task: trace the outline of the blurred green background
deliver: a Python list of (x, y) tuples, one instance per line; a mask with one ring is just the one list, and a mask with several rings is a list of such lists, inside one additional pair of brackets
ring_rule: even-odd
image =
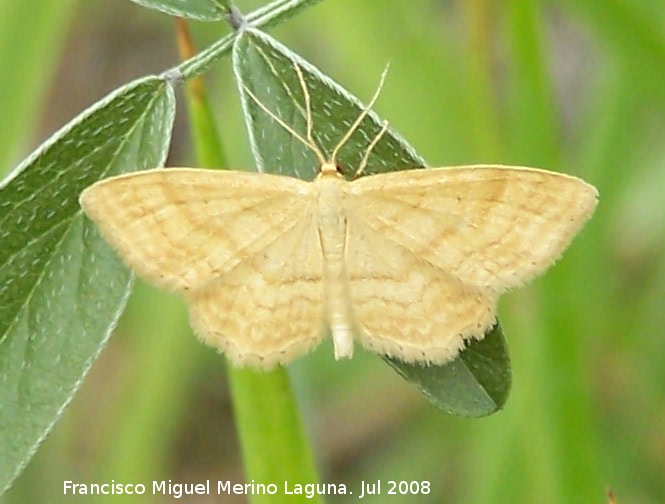
[[(660, 0), (454, 0), (384, 1), (326, 0), (276, 28), (271, 33), (362, 98), (370, 97), (387, 62), (391, 69), (376, 110), (434, 166), (488, 162), (536, 166), (580, 176), (599, 187), (600, 203), (595, 216), (550, 273), (522, 290), (504, 296), (499, 310), (513, 359), (513, 391), (504, 411), (485, 419), (471, 420), (443, 415), (375, 356), (359, 351), (352, 361), (335, 363), (329, 343), (289, 367), (324, 482), (343, 482), (356, 491), (362, 481), (382, 480), (385, 494), (388, 480), (431, 481), (432, 493), (426, 496), (385, 496), (365, 499), (370, 502), (521, 503), (606, 503), (605, 486), (613, 487), (621, 503), (665, 503), (665, 79), (665, 11)], [(0, 501), (4, 504), (72, 501), (62, 495), (63, 481), (149, 483), (154, 480), (194, 483), (209, 478), (243, 481), (223, 358), (198, 343), (188, 327), (183, 302), (139, 283), (120, 326), (73, 401), (17, 483)], [(9, 169), (59, 126), (119, 85), (142, 75), (161, 71), (177, 63), (173, 19), (122, 0), (0, 0), (0, 167)], [(228, 58), (206, 77), (231, 166), (252, 165)], [(184, 101), (181, 100), (169, 165), (192, 164)], [(191, 24), (199, 48), (228, 33), (225, 24)], [(127, 502), (171, 502), (171, 497), (145, 497)], [(263, 2), (238, 0), (244, 13)], [(197, 496), (180, 502), (217, 502), (216, 498)], [(328, 502), (351, 502), (351, 498), (329, 497)], [(227, 497), (224, 502), (245, 502), (244, 497)], [(105, 500), (120, 504), (124, 497), (116, 496)]]

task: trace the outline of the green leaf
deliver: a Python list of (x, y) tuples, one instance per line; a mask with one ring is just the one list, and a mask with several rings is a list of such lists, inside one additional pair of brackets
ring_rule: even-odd
[(166, 158), (174, 112), (174, 98), (171, 85), (162, 77), (147, 77), (118, 90), (93, 106), (64, 127), (11, 174), (0, 188), (0, 374), (0, 491), (8, 487), (57, 419), (106, 341), (124, 306), (131, 285), (131, 276), (98, 234), (93, 224), (84, 218), (78, 204), (78, 196), (84, 188), (99, 179), (127, 171), (161, 166)]
[(223, 2), (214, 0), (131, 0), (131, 1), (144, 7), (156, 10), (174, 16), (202, 21), (217, 21), (224, 18), (226, 11)]
[[(304, 98), (294, 67), (295, 61), (301, 67), (311, 98), (315, 142), (329, 154), (364, 108), (359, 100), (315, 67), (264, 33), (249, 28), (235, 43), (233, 53), (233, 65), (239, 84), (252, 148), (260, 171), (294, 176), (312, 181), (317, 172), (318, 161), (311, 151), (265, 113), (245, 91), (244, 86), (257, 97), (259, 101), (303, 136), (306, 124)], [(510, 364), (503, 334), (498, 325), (482, 342), (472, 343), (456, 360), (446, 365), (424, 367), (390, 361), (408, 381), (415, 383), (436, 406), (451, 413), (468, 416), (483, 416), (498, 410), (505, 402), (510, 386)], [(388, 130), (371, 152), (365, 174), (393, 171), (424, 166), (424, 162), (406, 142), (395, 132)], [(352, 174), (365, 152), (369, 143), (375, 138), (382, 126), (380, 119), (372, 112), (362, 122), (358, 129), (340, 152), (339, 161), (347, 168), (346, 172)]]
[(505, 403), (509, 394), (511, 383), (510, 363), (507, 345), (501, 326), (498, 322), (481, 341), (471, 340), (455, 360), (443, 366), (423, 366), (406, 364), (396, 359), (390, 358), (383, 359), (408, 381), (418, 387), (427, 398), (440, 409), (453, 414), (472, 417), (486, 416), (500, 410)]

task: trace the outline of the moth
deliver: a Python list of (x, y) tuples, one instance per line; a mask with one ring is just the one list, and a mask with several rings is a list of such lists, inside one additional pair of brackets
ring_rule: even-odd
[(221, 350), (234, 365), (269, 369), (310, 351), (330, 333), (336, 359), (352, 357), (355, 341), (375, 352), (409, 362), (440, 365), (455, 358), (468, 339), (482, 339), (495, 322), (497, 301), (504, 291), (522, 285), (554, 263), (595, 210), (597, 189), (576, 177), (532, 168), (488, 165), (417, 169), (361, 176), (370, 152), (387, 128), (387, 123), (369, 146), (352, 180), (345, 179), (335, 159), (340, 148), (351, 136), (377, 99), (380, 88), (329, 157), (314, 141), (310, 97), (299, 65), (295, 65), (306, 106), (307, 132), (303, 137), (246, 91), (264, 111), (316, 154), (320, 164), (317, 177), (310, 182), (287, 176), (257, 173), (186, 168), (155, 169), (108, 178), (86, 188), (80, 196), (81, 207), (130, 268), (149, 282), (185, 297), (193, 328), (203, 341)]

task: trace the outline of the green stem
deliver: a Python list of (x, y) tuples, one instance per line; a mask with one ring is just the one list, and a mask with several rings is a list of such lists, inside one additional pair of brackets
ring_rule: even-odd
[[(224, 56), (230, 51), (237, 34), (233, 33), (219, 40), (206, 49), (183, 61), (175, 70), (186, 80), (196, 77), (209, 69), (211, 65)], [(278, 0), (258, 9), (246, 16), (247, 24), (255, 28), (263, 28), (274, 25), (292, 16), (300, 10), (321, 0)]]
[(503, 157), (497, 106), (491, 66), (491, 55), (493, 42), (494, 20), (496, 7), (491, 0), (467, 0), (464, 4), (467, 30), (468, 30), (467, 70), (470, 89), (468, 103), (468, 111), (473, 121), (474, 143), (473, 149), (489, 159), (497, 160)]
[(244, 369), (229, 369), (232, 394), (244, 461), (246, 480), (264, 484), (275, 483), (278, 487), (278, 493), (274, 495), (255, 495), (250, 498), (253, 504), (270, 504), (300, 502), (323, 503), (323, 499), (319, 496), (308, 498), (304, 495), (291, 495), (284, 493), (284, 485), (288, 485), (289, 492), (293, 490), (296, 484), (316, 483), (318, 478), (286, 370), (282, 367), (268, 373), (262, 373)]
[[(302, 501), (315, 504), (324, 502), (318, 495), (308, 499), (305, 495), (286, 495), (284, 485), (288, 485), (288, 490), (293, 491), (296, 484), (316, 483), (318, 479), (307, 437), (299, 417), (299, 412), (286, 369), (280, 367), (268, 373), (228, 367), (228, 373), (245, 470), (245, 481), (268, 485), (277, 484), (278, 493), (274, 495), (247, 495), (252, 504), (268, 503), (273, 504)], [(188, 107), (198, 162), (202, 166), (226, 167), (225, 157), (207, 97), (202, 79), (198, 78), (188, 83), (187, 91)], [(194, 52), (183, 22), (179, 24), (180, 45), (183, 56)]]

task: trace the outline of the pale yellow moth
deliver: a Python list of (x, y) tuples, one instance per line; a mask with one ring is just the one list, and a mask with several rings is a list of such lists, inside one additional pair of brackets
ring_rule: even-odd
[(481, 339), (494, 323), (498, 295), (545, 271), (556, 260), (592, 214), (597, 202), (596, 188), (575, 177), (531, 168), (485, 165), (407, 170), (361, 177), (369, 154), (387, 127), (370, 144), (352, 182), (346, 180), (337, 168), (336, 155), (373, 106), (381, 87), (328, 158), (313, 140), (310, 97), (301, 70), (296, 64), (307, 112), (307, 132), (304, 138), (247, 92), (269, 115), (315, 153), (320, 163), (317, 177), (311, 183), (293, 177), (256, 173), (186, 168), (149, 170), (110, 178), (91, 185), (80, 196), (81, 207), (124, 260), (140, 277), (185, 297), (195, 331), (207, 343), (223, 351), (233, 364), (264, 368), (286, 363), (315, 347), (331, 331), (336, 359), (352, 357), (355, 339), (372, 351), (408, 362), (441, 364), (454, 359), (469, 338)]

